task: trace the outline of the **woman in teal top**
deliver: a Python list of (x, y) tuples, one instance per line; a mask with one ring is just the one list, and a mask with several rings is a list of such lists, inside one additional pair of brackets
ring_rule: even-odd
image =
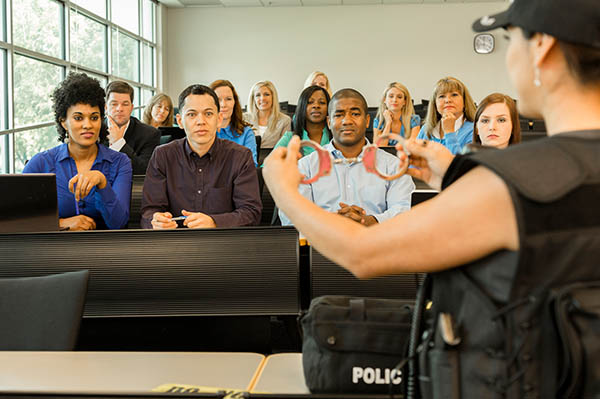
[[(298, 100), (296, 111), (294, 116), (293, 131), (289, 131), (284, 134), (273, 148), (286, 147), (294, 135), (298, 135), (303, 140), (311, 140), (323, 146), (329, 143), (332, 137), (331, 133), (327, 125), (328, 107), (330, 99), (329, 93), (323, 87), (317, 86), (310, 86), (303, 90)], [(303, 157), (311, 153), (315, 150), (307, 147), (302, 147)]]

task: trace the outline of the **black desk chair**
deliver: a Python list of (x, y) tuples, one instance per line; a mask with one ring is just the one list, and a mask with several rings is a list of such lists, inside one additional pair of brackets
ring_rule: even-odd
[(542, 133), (546, 133), (547, 131), (544, 120), (532, 120), (531, 123), (531, 130), (534, 132)]
[(257, 171), (259, 183), (259, 188), (263, 207), (261, 217), (260, 226), (281, 226), (281, 221), (279, 220), (278, 211), (274, 201), (269, 191), (268, 187), (264, 184), (264, 180), (262, 174), (262, 168), (258, 167)]
[[(258, 153), (261, 147), (262, 137), (258, 135), (255, 135), (256, 146), (257, 152)], [(258, 163), (258, 160), (257, 161)]]
[(132, 184), (130, 202), (130, 210), (129, 219), (128, 223), (127, 228), (132, 229), (137, 229), (141, 228), (141, 205), (143, 194), (143, 187), (145, 175), (134, 175), (132, 179)]
[(80, 325), (83, 313), (89, 275), (88, 270), (38, 277), (16, 278), (0, 278), (0, 350), (49, 350), (58, 351), (73, 350), (76, 344)]
[(526, 132), (522, 132), (521, 137), (522, 142), (526, 142), (543, 138), (547, 137), (547, 132), (543, 131), (524, 131)]
[(423, 281), (425, 275), (420, 273), (408, 273), (391, 276), (379, 277), (367, 280), (359, 280), (348, 271), (326, 258), (311, 246), (310, 251), (310, 299), (325, 295), (341, 295), (367, 297), (395, 299), (414, 300), (419, 286)]
[(288, 102), (287, 109), (288, 114), (291, 118), (294, 115), (297, 107), (297, 105), (289, 104)]
[(530, 131), (532, 126), (530, 123), (531, 122), (527, 119), (519, 119), (519, 122), (521, 130), (522, 133)]
[(274, 148), (265, 147), (263, 148), (257, 148), (258, 160), (258, 164), (261, 165), (265, 162), (264, 161), (273, 149)]
[(417, 188), (412, 194), (411, 205), (413, 207), (432, 198), (438, 194), (439, 193), (435, 190), (429, 189), (421, 189)]

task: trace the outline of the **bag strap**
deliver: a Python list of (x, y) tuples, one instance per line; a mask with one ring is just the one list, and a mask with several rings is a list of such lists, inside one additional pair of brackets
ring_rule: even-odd
[(349, 300), (350, 310), (350, 321), (361, 322), (365, 320), (365, 298), (354, 298)]

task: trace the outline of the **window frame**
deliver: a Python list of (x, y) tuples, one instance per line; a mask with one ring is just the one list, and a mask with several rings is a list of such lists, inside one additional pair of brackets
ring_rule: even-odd
[[(14, 64), (15, 55), (24, 56), (63, 67), (63, 79), (69, 72), (84, 72), (103, 77), (107, 83), (114, 80), (123, 80), (137, 89), (141, 95), (142, 90), (148, 90), (153, 93), (158, 92), (158, 52), (157, 27), (159, 10), (160, 6), (156, 0), (149, 0), (152, 8), (152, 40), (146, 39), (144, 35), (144, 0), (138, 0), (138, 20), (139, 34), (134, 33), (112, 21), (112, 2), (117, 0), (106, 0), (106, 13), (104, 17), (90, 11), (71, 0), (53, 0), (63, 6), (60, 15), (62, 58), (53, 57), (24, 47), (14, 45), (12, 32), (13, 22), (13, 3), (19, 0), (0, 0), (0, 18), (4, 17), (0, 30), (0, 56), (5, 58), (5, 70), (0, 72), (0, 78), (4, 83), (5, 90), (1, 93), (5, 101), (4, 111), (4, 121), (0, 121), (0, 141), (4, 142), (8, 149), (0, 159), (1, 169), (14, 174), (15, 160), (14, 148), (15, 144), (15, 135), (25, 131), (38, 129), (53, 125), (55, 123), (48, 121), (16, 128), (14, 126)], [(104, 26), (104, 71), (78, 64), (71, 59), (71, 11), (93, 20)], [(114, 29), (136, 40), (138, 61), (137, 69), (138, 81), (128, 79), (113, 74), (112, 42)], [(145, 65), (143, 52), (145, 46), (152, 48), (149, 67)], [(152, 76), (151, 84), (144, 83), (144, 68), (150, 68)], [(136, 109), (143, 109), (144, 104), (140, 104)]]

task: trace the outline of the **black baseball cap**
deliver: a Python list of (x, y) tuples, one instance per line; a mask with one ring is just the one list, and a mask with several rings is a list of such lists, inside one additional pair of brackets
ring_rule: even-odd
[(545, 33), (563, 41), (595, 48), (600, 48), (600, 0), (514, 0), (506, 12), (485, 16), (474, 22), (472, 27), (474, 31), (479, 32), (488, 31), (497, 28), (511, 26), (516, 26), (531, 32)]

